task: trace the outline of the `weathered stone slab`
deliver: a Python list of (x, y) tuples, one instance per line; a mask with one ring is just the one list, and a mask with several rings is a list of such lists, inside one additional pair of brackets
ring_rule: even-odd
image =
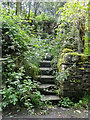
[(38, 86), (38, 88), (43, 89), (50, 88), (51, 87), (55, 87), (55, 84), (42, 84)]
[(50, 67), (51, 68), (47, 67), (49, 68), (45, 67), (43, 67), (39, 68), (40, 72), (38, 72), (42, 75), (52, 75), (53, 73), (53, 69)]
[(37, 76), (37, 80), (41, 82), (42, 83), (54, 83), (54, 79), (55, 77), (54, 76), (44, 75), (39, 76), (41, 75)]
[(59, 101), (60, 99), (58, 96), (54, 95), (47, 95), (43, 97), (42, 100), (43, 101)]
[(39, 66), (42, 67), (51, 67), (51, 61), (46, 60), (42, 60), (44, 61), (41, 61)]

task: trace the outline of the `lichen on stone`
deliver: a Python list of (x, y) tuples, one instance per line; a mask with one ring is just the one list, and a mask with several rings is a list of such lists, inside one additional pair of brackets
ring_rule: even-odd
[(57, 64), (57, 67), (59, 70), (60, 73), (62, 70), (62, 66), (61, 65), (66, 62), (65, 57), (66, 53), (70, 53), (74, 51), (73, 50), (67, 48), (63, 49), (63, 50), (60, 56)]

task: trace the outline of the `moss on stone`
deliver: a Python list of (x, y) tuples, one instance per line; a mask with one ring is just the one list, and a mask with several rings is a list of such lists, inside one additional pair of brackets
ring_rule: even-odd
[(79, 61), (83, 61), (82, 62), (87, 60), (88, 58), (88, 56), (84, 54), (81, 54), (74, 52), (70, 53), (67, 53), (67, 55), (76, 56), (78, 56), (82, 59)]
[(26, 73), (26, 75), (31, 75), (34, 79), (37, 74), (39, 70), (38, 67), (31, 63), (27, 60), (24, 60), (24, 64)]
[(77, 63), (79, 64), (90, 64), (90, 62), (86, 61), (82, 62)]
[[(78, 64), (88, 63), (88, 55), (82, 54), (80, 54), (72, 51), (74, 50), (66, 48), (64, 49), (63, 50), (59, 58), (57, 65), (57, 67), (60, 73), (62, 70), (62, 64), (67, 62), (65, 58), (67, 54), (67, 56), (73, 56), (70, 58), (72, 59), (72, 57), (74, 57), (78, 56), (80, 58), (78, 59), (77, 60)], [(74, 61), (72, 61), (72, 62), (73, 62)], [(90, 62), (89, 61), (89, 63), (90, 63)]]
[(62, 66), (61, 65), (66, 62), (65, 59), (65, 57), (66, 53), (70, 53), (74, 51), (73, 50), (67, 48), (63, 49), (63, 50), (60, 56), (57, 64), (57, 67), (59, 70), (60, 73), (62, 70)]
[(64, 57), (65, 54), (62, 53), (60, 56), (59, 61), (58, 59), (57, 67), (59, 70), (60, 73), (62, 71), (62, 67), (61, 64), (65, 62)]
[(65, 48), (63, 51), (63, 53), (73, 52), (73, 50), (71, 49)]
[(78, 69), (83, 70), (86, 68), (82, 67)]

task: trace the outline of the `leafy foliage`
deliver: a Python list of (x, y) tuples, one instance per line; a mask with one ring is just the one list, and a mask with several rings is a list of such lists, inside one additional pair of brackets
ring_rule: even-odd
[(64, 97), (66, 98), (63, 98), (59, 101), (58, 106), (67, 107), (69, 107), (73, 105), (73, 103), (68, 97)]
[(61, 21), (61, 22), (58, 29), (57, 28), (58, 32), (62, 32), (63, 33), (62, 36), (61, 41), (63, 38), (62, 44), (66, 44), (67, 42), (73, 46), (74, 51), (81, 51), (81, 49), (84, 49), (85, 41), (85, 23), (87, 20), (87, 2), (86, 4), (82, 2), (83, 3), (79, 2), (68, 2), (63, 6), (65, 7), (60, 7), (60, 8), (57, 12), (57, 13), (59, 12), (60, 13)]
[(85, 109), (89, 110), (88, 109), (88, 104), (89, 96), (87, 94), (83, 94), (85, 95), (81, 98), (83, 99), (81, 99), (76, 103), (77, 102), (73, 102), (69, 99), (71, 98), (65, 97), (63, 98), (62, 96), (61, 99), (58, 103), (59, 108), (60, 106), (62, 107), (66, 107), (67, 108), (71, 107), (75, 109), (82, 109), (80, 110)]
[[(0, 19), (2, 20), (2, 41), (3, 45), (2, 48), (3, 54), (3, 58), (7, 58), (6, 59), (3, 63), (3, 67), (2, 74), (3, 72), (2, 88), (1, 93), (3, 97), (2, 100), (2, 105), (4, 108), (9, 106), (10, 105), (14, 105), (14, 106), (18, 104), (25, 107), (30, 111), (33, 111), (35, 106), (41, 106), (44, 104), (41, 100), (42, 95), (40, 93), (37, 89), (38, 82), (35, 81), (35, 77), (38, 73), (38, 69), (40, 60), (42, 60), (43, 56), (47, 57), (49, 53), (50, 55), (54, 57), (52, 62), (55, 62), (55, 66), (56, 65), (58, 58), (59, 54), (61, 54), (62, 48), (66, 46), (71, 46), (74, 51), (78, 51), (78, 41), (79, 29), (82, 29), (83, 34), (82, 36), (82, 40), (85, 40), (85, 21), (87, 18), (86, 9), (87, 11), (87, 5), (82, 3), (82, 4), (78, 2), (76, 3), (67, 3), (63, 6), (65, 7), (60, 7), (59, 11), (57, 11), (57, 15), (59, 12), (60, 14), (60, 20), (58, 26), (54, 17), (49, 16), (43, 12), (37, 16), (36, 17), (34, 13), (31, 9), (30, 12), (30, 20), (23, 20), (22, 21), (21, 16), (16, 16), (15, 13), (16, 11), (13, 10), (8, 8), (8, 13), (7, 10), (2, 8), (2, 12), (0, 8), (0, 11), (1, 15)], [(61, 72), (56, 73), (56, 78), (57, 84), (61, 84), (62, 85), (65, 79), (69, 76), (69, 72), (66, 70)], [(72, 105), (72, 103), (69, 98), (64, 98), (59, 102), (59, 106), (68, 107)], [(82, 99), (78, 104), (83, 105), (86, 99)], [(63, 88), (59, 88), (58, 93), (59, 97), (61, 94), (61, 89)], [(53, 6), (52, 8), (53, 3), (50, 3), (50, 8), (54, 9)], [(89, 54), (86, 46), (86, 50), (85, 54)], [(27, 12), (23, 17), (27, 18)], [(49, 4), (48, 6), (46, 2), (47, 7), (49, 10)], [(55, 13), (51, 13), (55, 15), (56, 15)], [(85, 104), (87, 107), (87, 102)], [(55, 8), (55, 10), (59, 9)], [(54, 5), (58, 6), (57, 4)]]
[[(60, 14), (60, 25), (59, 23), (57, 30), (56, 28), (57, 32), (56, 41), (54, 48), (56, 47), (57, 48), (53, 50), (56, 52), (57, 55), (55, 60), (60, 62), (64, 62), (63, 59), (60, 61), (57, 59), (60, 54), (61, 58), (63, 58), (64, 54), (62, 51), (63, 48), (67, 48), (65, 49), (65, 53), (68, 49), (69, 48), (76, 52), (82, 52), (89, 54), (88, 49), (89, 51), (88, 47), (85, 48), (86, 52), (84, 52), (85, 42), (85, 34), (86, 34), (85, 32), (87, 25), (86, 26), (88, 16), (87, 11), (88, 8), (87, 3), (81, 2), (68, 2), (62, 7), (60, 7), (58, 11), (56, 12)], [(67, 79), (70, 74), (70, 72), (66, 70), (61, 70), (61, 71), (56, 73), (56, 78), (57, 82), (59, 85), (58, 93), (60, 97), (62, 92), (62, 85), (65, 79)], [(88, 39), (86, 44), (86, 46), (90, 45), (88, 43)], [(58, 67), (60, 69), (61, 69), (59, 65)], [(58, 50), (56, 51), (54, 50)], [(70, 52), (72, 52), (71, 50)]]
[(34, 18), (38, 21), (47, 20), (49, 20), (49, 17), (44, 14), (46, 13), (43, 12), (39, 15), (35, 17), (37, 18)]
[(57, 82), (57, 84), (61, 84), (62, 85), (64, 81), (65, 80), (66, 80), (70, 74), (69, 75), (69, 70), (67, 69), (61, 72), (57, 72), (56, 78)]
[[(20, 16), (13, 15), (16, 13), (12, 10), (11, 9), (9, 16), (5, 9), (2, 9), (1, 13), (2, 17), (2, 37), (3, 47), (2, 45), (3, 58), (6, 58), (4, 62), (3, 63), (3, 71), (2, 69), (3, 76), (2, 85), (2, 89), (1, 93), (3, 97), (2, 100), (2, 107), (5, 108), (11, 105), (17, 106), (17, 105), (25, 107), (31, 112), (33, 112), (35, 106), (38, 107), (42, 106), (43, 104), (43, 102), (41, 100), (42, 95), (40, 93), (37, 89), (38, 82), (35, 81), (35, 77), (38, 73), (38, 71), (39, 63), (42, 58), (42, 57), (47, 55), (47, 52), (50, 52), (51, 48), (50, 41), (48, 40), (50, 36), (48, 33), (45, 32), (45, 34), (47, 34), (47, 38), (43, 39), (40, 37), (42, 36), (37, 34), (40, 33), (40, 25), (36, 24), (39, 22), (35, 17), (36, 20), (35, 21), (32, 19), (28, 21), (29, 20), (23, 20), (22, 21)], [(42, 22), (44, 19), (44, 12), (41, 16), (41, 20)], [(30, 14), (33, 19), (33, 13), (31, 12)], [(37, 16), (38, 19), (40, 16)], [(48, 15), (47, 18), (49, 18)]]
[(1, 12), (2, 12), (3, 21), (2, 24), (2, 30), (3, 54), (3, 58), (7, 58), (6, 61), (3, 62), (3, 72), (2, 89), (1, 94), (3, 95), (2, 102), (2, 107), (8, 107), (10, 104), (15, 106), (16, 105), (22, 105), (32, 111), (34, 107), (35, 106), (39, 107), (40, 106), (44, 103), (41, 101), (41, 97), (42, 97), (40, 93), (37, 89), (37, 87), (38, 83), (34, 80), (34, 78), (38, 71), (38, 68), (39, 62), (43, 55), (46, 51), (43, 50), (45, 42), (44, 41), (41, 45), (41, 40), (40, 38), (36, 39), (35, 38), (33, 26), (32, 29), (28, 22), (24, 21), (21, 20), (20, 17), (13, 15), (12, 14), (8, 16), (7, 11), (6, 13), (4, 8)]
[[(18, 69), (17, 69), (15, 64), (13, 59), (9, 59), (11, 58), (7, 59), (7, 62), (4, 63), (3, 76), (3, 88), (2, 93), (3, 97), (2, 106), (5, 107), (9, 105), (9, 104), (18, 105), (16, 104), (21, 104), (29, 109), (32, 109), (30, 108), (34, 107), (33, 105), (41, 106), (40, 105), (42, 104), (41, 99), (41, 95), (42, 94), (38, 93), (37, 88), (37, 84), (39, 84), (35, 81), (33, 81), (32, 83), (31, 78), (30, 76), (26, 76), (25, 73), (25, 71), (24, 66), (23, 66)], [(34, 99), (34, 97), (35, 97), (37, 98)], [(34, 103), (33, 98), (35, 101)], [(15, 71), (16, 68), (17, 70)], [(32, 104), (32, 107), (31, 106)]]
[(88, 94), (84, 94), (84, 95), (81, 100), (80, 99), (78, 103), (75, 103), (75, 105), (73, 107), (77, 109), (81, 109), (86, 108), (88, 111), (89, 102), (89, 98)]

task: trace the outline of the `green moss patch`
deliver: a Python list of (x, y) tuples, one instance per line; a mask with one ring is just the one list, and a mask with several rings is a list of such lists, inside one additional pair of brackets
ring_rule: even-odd
[(84, 61), (88, 60), (88, 55), (76, 53), (77, 52), (73, 52), (71, 53), (67, 53), (67, 55), (70, 55), (74, 57), (75, 56), (76, 56), (80, 57), (80, 61)]
[(66, 62), (65, 59), (65, 57), (66, 53), (70, 53), (74, 51), (73, 50), (66, 48), (64, 49), (63, 50), (63, 51), (60, 56), (57, 64), (57, 67), (61, 73), (62, 69), (62, 66), (61, 65)]
[(78, 69), (80, 70), (84, 70), (86, 68), (83, 67), (81, 68)]
[(73, 52), (73, 50), (71, 49), (65, 48), (63, 51), (63, 53)]
[[(59, 58), (57, 65), (57, 67), (60, 73), (62, 70), (62, 66), (60, 66), (64, 63), (68, 63), (67, 62), (66, 58), (65, 60), (66, 56), (71, 56), (71, 60), (73, 63), (72, 58), (75, 57), (76, 57), (76, 61), (73, 62), (77, 62), (79, 64), (80, 62), (80, 64), (84, 63), (88, 63), (88, 55), (82, 54), (80, 54), (72, 51), (74, 50), (66, 48), (64, 49), (63, 50)], [(77, 58), (78, 58), (78, 59), (77, 60)]]

